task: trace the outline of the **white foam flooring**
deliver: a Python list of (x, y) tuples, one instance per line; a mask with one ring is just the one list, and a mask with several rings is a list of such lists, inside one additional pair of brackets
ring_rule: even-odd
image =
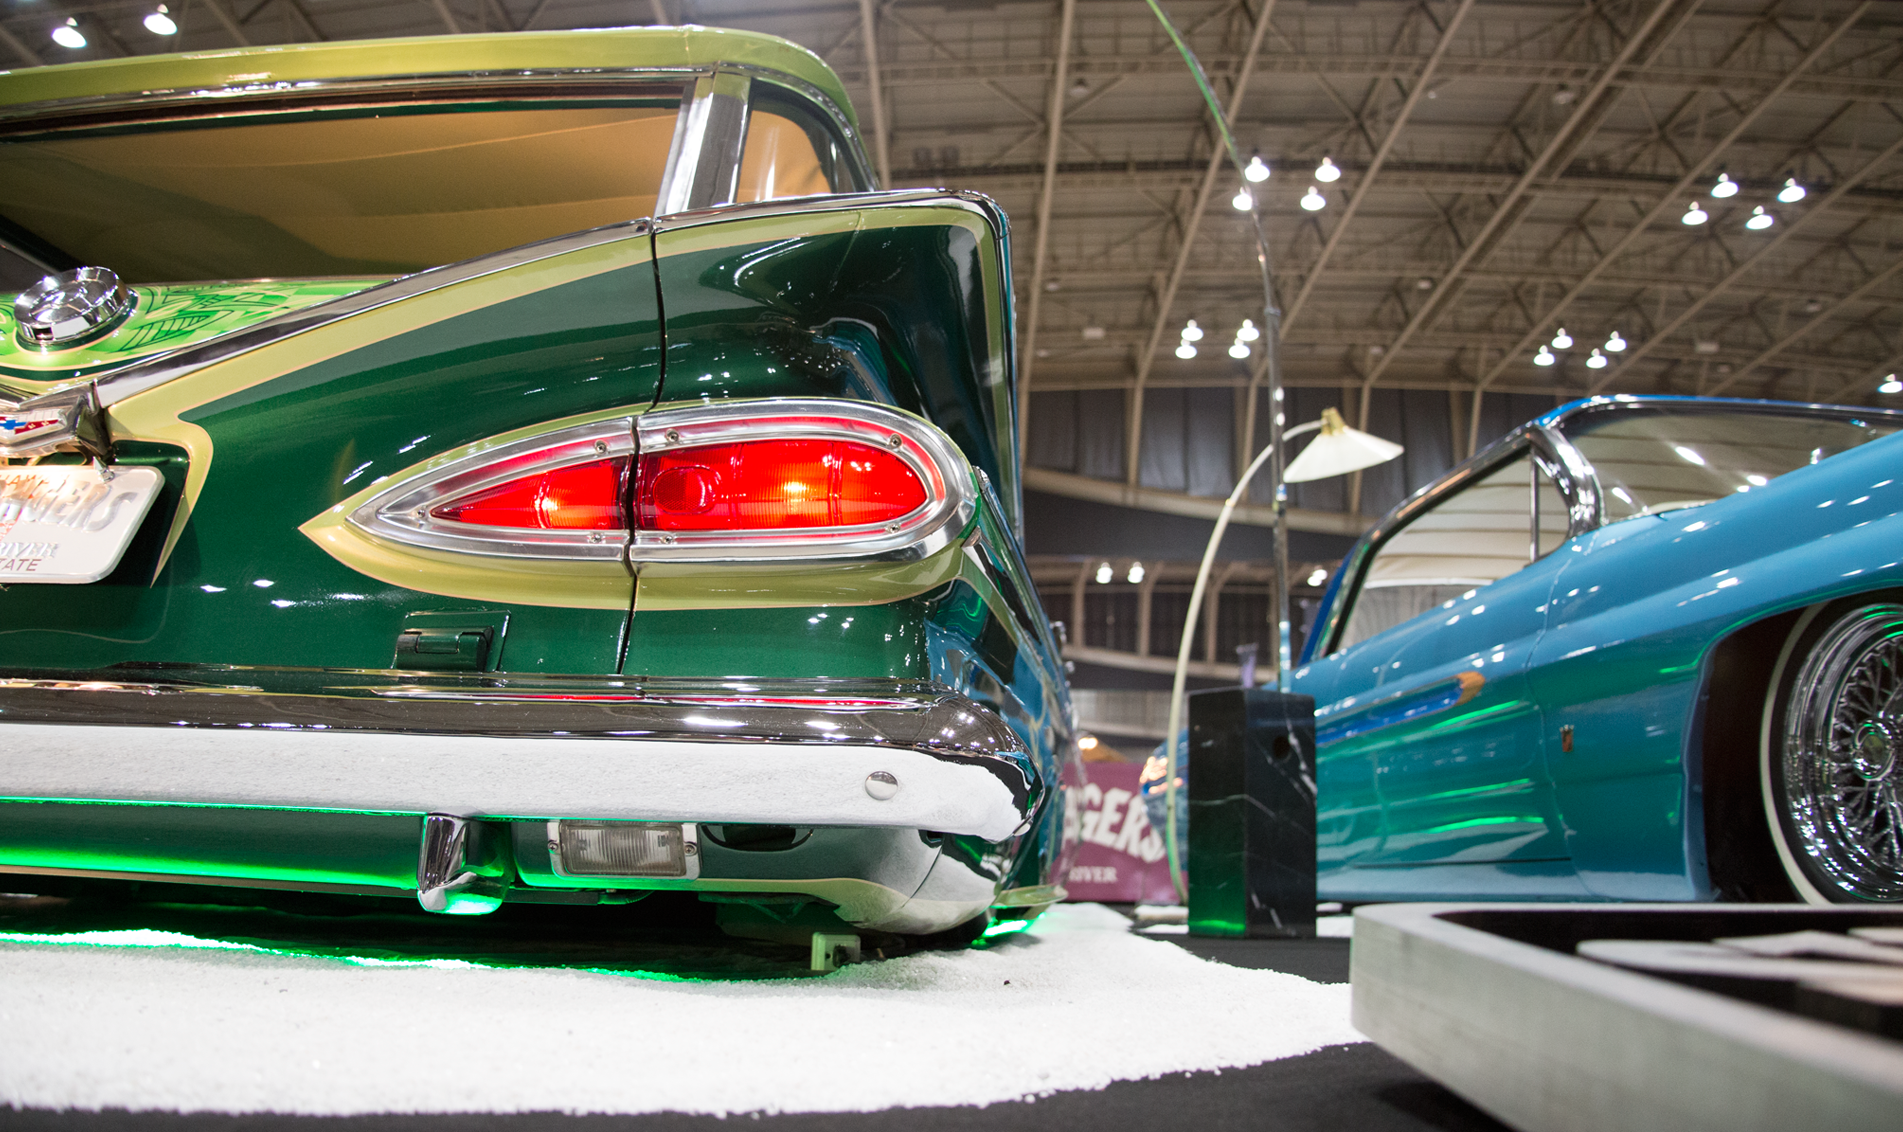
[(1186, 1071), (1244, 1066), (1364, 1040), (1349, 1024), (1349, 987), (1207, 962), (1172, 944), (1135, 935), (1122, 915), (1096, 905), (1067, 905), (1049, 911), (1030, 931), (987, 950), (925, 953), (802, 980), (681, 982), (593, 971), (485, 967), (457, 962), (366, 964), (134, 934), (0, 941), (0, 1103), (19, 1107), (326, 1114), (560, 1111), (583, 1113), (868, 1111), (905, 1106), (979, 1105)]

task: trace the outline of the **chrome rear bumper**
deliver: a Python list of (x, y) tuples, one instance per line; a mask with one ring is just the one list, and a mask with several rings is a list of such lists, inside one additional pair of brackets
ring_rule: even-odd
[(1024, 831), (1042, 792), (1024, 743), (995, 714), (937, 684), (893, 681), (703, 682), (418, 674), (275, 669), (193, 668), (75, 673), (0, 673), (0, 800), (151, 803), (539, 819), (580, 818), (925, 829), (1002, 841)]

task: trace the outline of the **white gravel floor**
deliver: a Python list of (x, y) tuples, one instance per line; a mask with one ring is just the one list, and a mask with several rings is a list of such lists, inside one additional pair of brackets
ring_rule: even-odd
[(990, 950), (926, 954), (856, 966), (810, 980), (686, 982), (587, 971), (482, 967), (456, 962), (365, 964), (168, 939), (0, 938), (0, 1105), (53, 1108), (338, 1114), (382, 1112), (687, 1112), (868, 1111), (900, 1106), (983, 1104), (1176, 1072), (1243, 1066), (1363, 1040), (1349, 1025), (1349, 987), (1206, 962), (1169, 943), (1133, 935), (1124, 917), (1097, 905), (1055, 908), (1026, 933)]

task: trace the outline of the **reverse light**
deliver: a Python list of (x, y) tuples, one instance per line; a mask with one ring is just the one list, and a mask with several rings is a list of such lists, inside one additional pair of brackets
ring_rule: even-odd
[(698, 834), (694, 824), (564, 820), (548, 822), (550, 863), (556, 875), (567, 877), (620, 877), (691, 878), (698, 876)]

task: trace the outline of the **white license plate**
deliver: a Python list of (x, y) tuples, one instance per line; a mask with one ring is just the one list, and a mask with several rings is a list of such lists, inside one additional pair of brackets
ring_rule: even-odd
[(107, 576), (117, 565), (163, 484), (162, 474), (150, 467), (113, 468), (109, 477), (94, 465), (0, 467), (0, 584), (33, 583), (90, 583)]

